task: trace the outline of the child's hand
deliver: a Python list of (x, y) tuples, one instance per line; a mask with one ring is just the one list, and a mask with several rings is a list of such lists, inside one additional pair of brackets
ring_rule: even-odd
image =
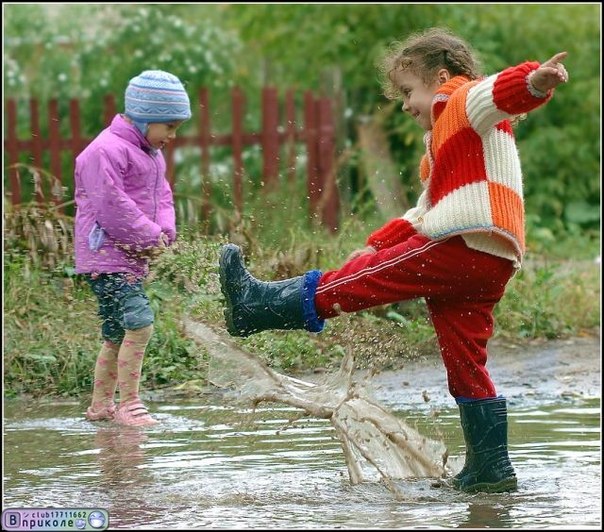
[(529, 81), (534, 88), (541, 92), (545, 93), (563, 83), (567, 82), (569, 78), (565, 66), (560, 62), (567, 57), (567, 52), (561, 52), (556, 54), (529, 75)]
[(356, 250), (351, 253), (346, 260), (346, 262), (347, 262), (356, 258), (364, 254), (369, 253), (373, 254), (377, 253), (377, 250), (372, 246), (366, 246), (366, 247), (359, 249)]
[(152, 259), (156, 258), (162, 254), (168, 248), (169, 242), (169, 237), (165, 233), (161, 232), (156, 246), (150, 247), (143, 251), (143, 255)]
[(169, 245), (169, 238), (167, 234), (163, 232), (160, 233), (159, 243), (160, 247), (161, 247), (165, 250)]

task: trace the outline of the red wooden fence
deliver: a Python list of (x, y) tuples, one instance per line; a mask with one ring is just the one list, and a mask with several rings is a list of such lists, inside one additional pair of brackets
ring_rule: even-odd
[[(211, 132), (209, 93), (205, 87), (198, 91), (199, 109), (197, 135), (178, 136), (166, 149), (167, 175), (170, 182), (174, 186), (174, 149), (184, 146), (199, 146), (201, 150), (200, 167), (203, 178), (203, 189), (199, 191), (202, 201), (202, 215), (206, 220), (212, 210), (209, 177), (211, 146), (231, 146), (233, 159), (233, 202), (238, 212), (243, 212), (244, 180), (243, 150), (248, 145), (261, 144), (263, 159), (263, 180), (267, 190), (274, 190), (279, 184), (281, 156), (280, 149), (285, 144), (285, 178), (292, 182), (296, 173), (296, 144), (304, 143), (307, 154), (307, 186), (310, 216), (317, 216), (332, 232), (338, 228), (339, 198), (335, 177), (335, 132), (332, 102), (326, 98), (317, 98), (310, 92), (304, 93), (304, 118), (301, 124), (297, 122), (293, 90), (288, 90), (285, 95), (284, 117), (279, 117), (279, 102), (277, 90), (272, 87), (265, 87), (262, 92), (262, 123), (260, 132), (244, 132), (243, 119), (245, 113), (246, 97), (236, 86), (231, 93), (232, 118), (231, 133), (215, 134)], [(42, 168), (44, 151), (51, 153), (48, 170), (59, 184), (63, 183), (61, 158), (64, 151), (70, 152), (73, 160), (92, 139), (82, 137), (80, 123), (80, 105), (77, 99), (70, 100), (69, 110), (70, 138), (62, 138), (60, 134), (60, 117), (58, 101), (54, 98), (48, 102), (48, 139), (41, 136), (39, 107), (36, 100), (30, 100), (30, 121), (31, 139), (20, 139), (17, 135), (17, 101), (8, 98), (5, 102), (5, 135), (4, 146), (8, 177), (6, 193), (14, 205), (23, 202), (17, 167), (22, 152), (31, 154), (32, 166)], [(107, 95), (104, 102), (104, 124), (108, 125), (116, 113), (115, 97)], [(43, 201), (43, 197), (37, 193), (37, 201)], [(285, 122), (280, 126), (280, 118)]]

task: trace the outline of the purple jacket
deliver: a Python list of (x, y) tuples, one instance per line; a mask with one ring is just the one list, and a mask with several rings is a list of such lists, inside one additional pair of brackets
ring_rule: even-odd
[(170, 244), (176, 239), (175, 214), (172, 191), (165, 177), (166, 164), (162, 152), (154, 150), (136, 127), (130, 124), (120, 115), (116, 115), (109, 127), (102, 131), (82, 152), (76, 159), (75, 168), (75, 253), (76, 273), (107, 273), (126, 272), (141, 277), (147, 275), (149, 259), (140, 253), (140, 249), (157, 246), (162, 231), (166, 234)]

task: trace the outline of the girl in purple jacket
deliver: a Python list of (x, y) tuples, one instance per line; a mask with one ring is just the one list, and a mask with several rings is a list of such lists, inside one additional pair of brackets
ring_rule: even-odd
[[(85, 415), (91, 421), (112, 420), (125, 425), (151, 425), (158, 422), (149, 415), (139, 396), (139, 387), (144, 353), (153, 331), (154, 315), (143, 287), (143, 281), (149, 270), (149, 260), (167, 248), (176, 238), (175, 215), (172, 191), (165, 177), (166, 165), (161, 149), (174, 139), (177, 128), (191, 116), (189, 97), (179, 79), (166, 71), (148, 70), (131, 79), (125, 93), (125, 114), (115, 116), (110, 126), (101, 132), (76, 159), (75, 172), (75, 252), (76, 272), (84, 275), (98, 299), (103, 343), (96, 362), (92, 402)], [(118, 383), (120, 400), (118, 409), (113, 400)]]

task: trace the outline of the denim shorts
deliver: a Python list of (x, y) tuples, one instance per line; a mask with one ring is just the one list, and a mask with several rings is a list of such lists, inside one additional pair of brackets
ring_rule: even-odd
[(103, 321), (101, 329), (103, 339), (118, 344), (123, 340), (126, 330), (135, 330), (148, 326), (154, 322), (154, 315), (148, 298), (144, 291), (141, 279), (132, 279), (131, 274), (119, 273), (104, 273), (93, 276), (89, 274), (85, 276), (99, 302), (99, 315)]

